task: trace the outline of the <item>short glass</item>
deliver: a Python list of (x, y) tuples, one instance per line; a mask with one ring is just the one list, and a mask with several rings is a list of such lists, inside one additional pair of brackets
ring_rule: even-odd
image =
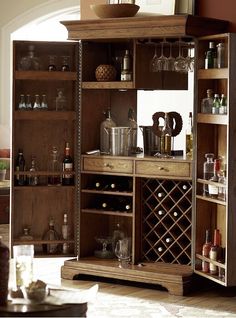
[(34, 245), (16, 245), (14, 246), (13, 247), (13, 253), (15, 265), (16, 285), (17, 288), (26, 287), (30, 286), (29, 285), (33, 280), (33, 265), (34, 249)]

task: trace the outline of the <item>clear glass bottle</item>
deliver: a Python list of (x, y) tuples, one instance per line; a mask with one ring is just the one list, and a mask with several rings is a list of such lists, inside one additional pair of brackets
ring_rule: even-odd
[(18, 105), (18, 109), (21, 110), (26, 110), (26, 106), (24, 93), (23, 95), (22, 93), (20, 96), (20, 100)]
[(36, 169), (36, 157), (33, 155), (32, 154), (31, 161), (31, 167), (29, 171), (33, 174), (30, 174), (28, 179), (28, 183), (30, 186), (34, 186), (38, 185), (39, 179), (38, 181), (38, 177), (39, 176), (35, 175)]
[(50, 158), (48, 166), (48, 171), (52, 173), (52, 175), (49, 175), (48, 178), (48, 185), (50, 186), (54, 185), (59, 186), (61, 185), (61, 175), (60, 177), (61, 170), (61, 166), (58, 160), (58, 151), (56, 147), (53, 147), (51, 151)]
[[(209, 255), (212, 244), (210, 235), (210, 231), (208, 228), (206, 231), (205, 242), (202, 247), (202, 256), (209, 258)], [(209, 262), (203, 260), (202, 263), (202, 271), (206, 273), (209, 272)]]
[(57, 58), (56, 55), (49, 55), (49, 60), (48, 71), (55, 71), (57, 70), (56, 66), (56, 62)]
[(220, 68), (224, 68), (225, 66), (225, 48), (224, 43), (220, 42), (222, 43), (218, 43), (216, 47), (217, 47), (217, 67)]
[(125, 54), (122, 61), (121, 79), (121, 81), (132, 81), (132, 58), (129, 50), (125, 50)]
[(35, 51), (34, 53), (35, 48), (34, 45), (29, 45), (28, 48), (28, 52), (27, 56), (25, 56), (21, 58), (19, 66), (19, 70), (25, 71), (32, 70), (40, 70), (40, 60), (39, 58), (35, 56)]
[(219, 114), (220, 103), (219, 94), (214, 94), (214, 98), (212, 108), (212, 114)]
[(207, 97), (202, 99), (201, 104), (201, 113), (212, 113), (213, 99), (214, 99), (213, 96), (213, 90), (211, 89), (207, 89)]
[(42, 96), (41, 109), (43, 110), (47, 110), (48, 108), (46, 96), (44, 93)]
[[(212, 153), (206, 153), (205, 156), (206, 160), (203, 165), (203, 179), (208, 180), (209, 180), (213, 177), (214, 173), (214, 163), (213, 158), (214, 160), (214, 154)], [(207, 184), (204, 184), (203, 187), (203, 195), (209, 196), (209, 189)]]
[[(218, 177), (220, 170), (220, 161), (219, 159), (215, 159), (214, 162), (214, 173), (212, 177), (211, 176), (210, 181), (214, 182), (218, 182), (219, 177)], [(219, 190), (218, 186), (213, 184), (209, 184), (208, 186), (209, 196), (213, 198), (217, 198), (218, 196), (218, 190)]]
[(209, 48), (206, 53), (205, 56), (205, 69), (216, 68), (217, 66), (217, 54), (215, 44), (214, 42), (209, 42)]
[(23, 230), (23, 234), (20, 236), (20, 240), (24, 240), (28, 241), (33, 240), (33, 236), (30, 235), (30, 229), (29, 227), (25, 227)]
[[(56, 230), (55, 230), (54, 226), (55, 222), (54, 223), (54, 218), (50, 218), (49, 223), (49, 228), (43, 235), (42, 239), (44, 240), (51, 241), (55, 241), (60, 239), (60, 237)], [(56, 243), (47, 244), (43, 244), (43, 249), (44, 253), (49, 254), (57, 254), (55, 253), (59, 252), (59, 245)]]
[(32, 110), (32, 106), (31, 99), (29, 94), (27, 94), (26, 97), (26, 109), (28, 110)]
[(219, 113), (220, 114), (227, 114), (227, 99), (225, 95), (223, 94), (221, 94), (220, 102)]
[(165, 113), (164, 124), (161, 133), (161, 144), (160, 151), (161, 155), (166, 156), (170, 156), (171, 154), (171, 139), (172, 131), (169, 124), (169, 118), (168, 113)]
[(37, 110), (41, 109), (41, 106), (39, 96), (37, 93), (35, 96), (35, 101), (33, 106), (33, 110)]
[(219, 177), (218, 182), (224, 186), (218, 188), (218, 199), (224, 201), (226, 201), (226, 192), (227, 194), (226, 187), (226, 178), (225, 173), (222, 169), (219, 174)]
[(192, 112), (189, 112), (188, 123), (186, 131), (185, 140), (186, 138), (186, 158), (192, 160), (193, 158), (193, 129), (192, 116)]
[[(63, 222), (61, 232), (62, 230), (62, 237), (64, 240), (68, 240), (69, 238), (69, 230), (68, 219), (68, 215), (69, 214), (65, 213), (63, 215)], [(64, 254), (68, 254), (69, 250), (69, 244), (67, 243), (63, 243), (62, 248), (62, 253)]]
[(66, 110), (67, 102), (67, 100), (64, 94), (64, 89), (60, 88), (62, 89), (57, 89), (57, 96), (55, 101), (56, 105), (56, 111), (61, 111)]
[(109, 107), (104, 113), (105, 117), (106, 117), (104, 121), (101, 122), (100, 127), (100, 149), (101, 153), (109, 154), (110, 152), (109, 133), (109, 128), (114, 127), (116, 127), (116, 124), (111, 117), (111, 111)]
[(129, 126), (131, 128), (130, 135), (130, 145), (131, 153), (136, 153), (137, 147), (137, 136), (138, 126), (136, 121), (134, 117), (135, 113), (133, 108), (130, 108), (128, 112), (128, 116)]

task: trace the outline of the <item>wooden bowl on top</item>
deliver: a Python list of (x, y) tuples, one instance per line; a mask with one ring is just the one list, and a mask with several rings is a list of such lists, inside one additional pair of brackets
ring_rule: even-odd
[(127, 4), (129, 3), (125, 4), (94, 4), (90, 5), (90, 7), (99, 18), (116, 18), (127, 17), (131, 17), (135, 16), (138, 11), (140, 7), (138, 5), (132, 4)]

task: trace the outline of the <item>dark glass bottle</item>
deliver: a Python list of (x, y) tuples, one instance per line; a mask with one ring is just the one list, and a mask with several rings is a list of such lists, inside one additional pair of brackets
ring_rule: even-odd
[[(206, 232), (205, 242), (202, 247), (202, 256), (204, 256), (208, 258), (209, 258), (209, 254), (212, 246), (212, 244), (210, 236), (210, 230), (207, 229)], [(208, 271), (209, 273), (209, 262), (203, 260), (202, 263), (202, 271), (207, 273)]]
[(8, 292), (8, 288), (9, 270), (9, 256), (10, 254), (9, 249), (2, 241), (2, 237), (0, 237), (0, 306), (5, 305), (7, 304)]
[(114, 209), (121, 212), (126, 212), (131, 213), (132, 211), (132, 202), (130, 198), (122, 197), (117, 197), (114, 201)]
[(73, 169), (73, 160), (70, 154), (70, 147), (68, 142), (66, 142), (65, 151), (65, 155), (63, 161), (63, 169), (62, 184), (65, 185), (73, 185), (74, 183), (74, 177), (72, 173)]
[(109, 183), (109, 191), (115, 191), (126, 192), (130, 192), (132, 189), (132, 181), (130, 179), (123, 177), (125, 178), (119, 179), (118, 178), (113, 180)]
[(205, 69), (216, 68), (217, 66), (217, 53), (216, 49), (215, 44), (214, 42), (209, 42), (209, 47), (207, 51), (206, 50), (205, 61)]
[(15, 181), (16, 185), (20, 186), (24, 186), (26, 182), (25, 181), (25, 175), (21, 175), (17, 173), (17, 172), (21, 172), (25, 171), (25, 160), (23, 154), (23, 150), (21, 149), (19, 149), (17, 159), (16, 157), (16, 176)]

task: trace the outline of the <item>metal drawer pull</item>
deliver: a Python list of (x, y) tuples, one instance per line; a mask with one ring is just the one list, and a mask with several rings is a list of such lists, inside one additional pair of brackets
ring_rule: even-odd
[(113, 165), (108, 163), (104, 163), (104, 167), (106, 167), (112, 169), (115, 167)]
[(159, 166), (158, 169), (159, 170), (165, 170), (164, 167)]

